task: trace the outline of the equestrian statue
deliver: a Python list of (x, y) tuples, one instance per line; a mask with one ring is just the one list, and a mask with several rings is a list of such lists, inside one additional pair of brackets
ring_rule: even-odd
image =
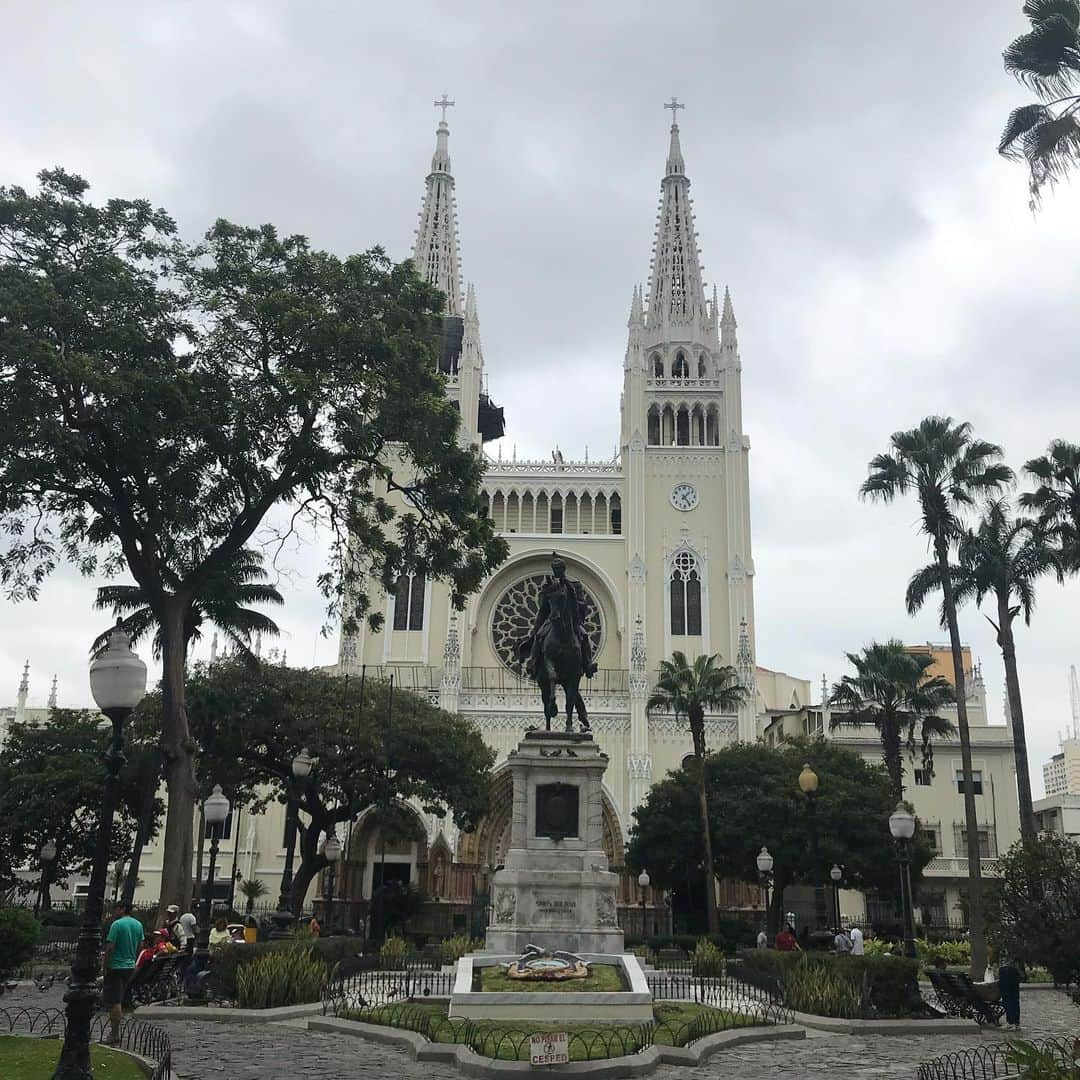
[(527, 674), (539, 684), (547, 729), (551, 731), (551, 720), (559, 713), (555, 692), (556, 685), (563, 688), (566, 704), (566, 732), (572, 732), (574, 711), (576, 710), (581, 731), (590, 731), (586, 710), (579, 688), (581, 677), (591, 678), (598, 669), (592, 658), (589, 639), (584, 627), (585, 605), (584, 591), (580, 583), (567, 578), (565, 562), (553, 553), (552, 574), (541, 587), (539, 607), (532, 631), (518, 646), (518, 658), (525, 663)]

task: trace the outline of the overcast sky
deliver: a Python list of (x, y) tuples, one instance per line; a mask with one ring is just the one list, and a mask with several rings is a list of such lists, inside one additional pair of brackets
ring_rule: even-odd
[[(1006, 112), (1030, 97), (1001, 69), (1000, 50), (1026, 27), (1018, 0), (743, 2), (431, 3), (23, 3), (1, 0), (7, 45), (0, 75), (0, 182), (31, 184), (38, 169), (60, 163), (91, 181), (93, 197), (144, 196), (169, 210), (192, 240), (220, 216), (300, 233), (342, 255), (381, 243), (395, 258), (409, 255), (439, 114), (430, 103), (445, 90), (458, 104), (449, 114), (464, 273), (476, 285), (490, 391), (509, 421), (503, 453), (546, 457), (557, 442), (568, 458), (614, 453), (630, 291), (646, 279), (670, 114), (660, 107), (674, 93), (688, 106), (679, 118), (708, 282), (732, 287), (743, 363), (744, 419), (750, 438), (759, 663), (819, 680), (844, 671), (843, 653), (874, 639), (943, 640), (932, 613), (910, 620), (902, 607), (906, 577), (928, 557), (912, 502), (885, 509), (856, 499), (868, 460), (895, 431), (935, 412), (969, 420), (1018, 467), (1056, 436), (1080, 442), (1076, 344), (1080, 337), (1080, 179), (1050, 195), (1038, 218), (1027, 211), (1024, 170), (994, 154)], [(55, 671), (62, 705), (87, 704), (86, 646), (107, 619), (89, 610), (95, 582), (58, 572), (35, 604), (0, 604), (0, 702), (13, 702), (23, 659), (31, 660), (31, 700), (43, 703)], [(1017, 632), (1035, 785), (1068, 720), (1067, 665), (1080, 662), (1079, 583), (1043, 585), (1033, 626)], [(319, 548), (294, 552), (281, 621), (290, 663), (332, 662), (337, 639), (320, 639)], [(961, 627), (986, 672), (992, 722), (1002, 721), (1002, 664), (986, 620), (968, 608)]]

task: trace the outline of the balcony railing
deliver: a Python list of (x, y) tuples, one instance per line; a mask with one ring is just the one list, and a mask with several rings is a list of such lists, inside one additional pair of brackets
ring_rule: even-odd
[[(935, 856), (927, 865), (923, 872), (925, 876), (967, 878), (969, 873), (968, 859), (962, 858)], [(1000, 864), (997, 858), (980, 858), (981, 873), (986, 876), (995, 877), (1000, 876)]]

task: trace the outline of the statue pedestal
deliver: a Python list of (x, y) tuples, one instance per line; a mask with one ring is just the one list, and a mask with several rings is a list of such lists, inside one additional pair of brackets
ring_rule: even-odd
[(493, 920), (486, 932), (486, 948), (494, 953), (519, 955), (528, 944), (577, 953), (615, 954), (624, 952), (623, 931), (617, 926), (617, 875), (609, 871), (602, 845), (602, 778), (608, 762), (588, 733), (529, 732), (507, 761), (513, 778), (513, 804), (510, 847), (503, 868), (494, 874), (492, 885)]

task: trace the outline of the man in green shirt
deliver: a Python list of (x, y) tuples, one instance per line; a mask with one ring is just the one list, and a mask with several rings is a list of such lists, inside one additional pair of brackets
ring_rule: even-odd
[(118, 1045), (123, 1001), (130, 981), (135, 971), (137, 957), (145, 935), (143, 924), (131, 916), (132, 904), (121, 902), (116, 905), (115, 918), (108, 930), (103, 957), (104, 974), (102, 996), (103, 1003), (109, 1010), (111, 1029), (110, 1045)]

